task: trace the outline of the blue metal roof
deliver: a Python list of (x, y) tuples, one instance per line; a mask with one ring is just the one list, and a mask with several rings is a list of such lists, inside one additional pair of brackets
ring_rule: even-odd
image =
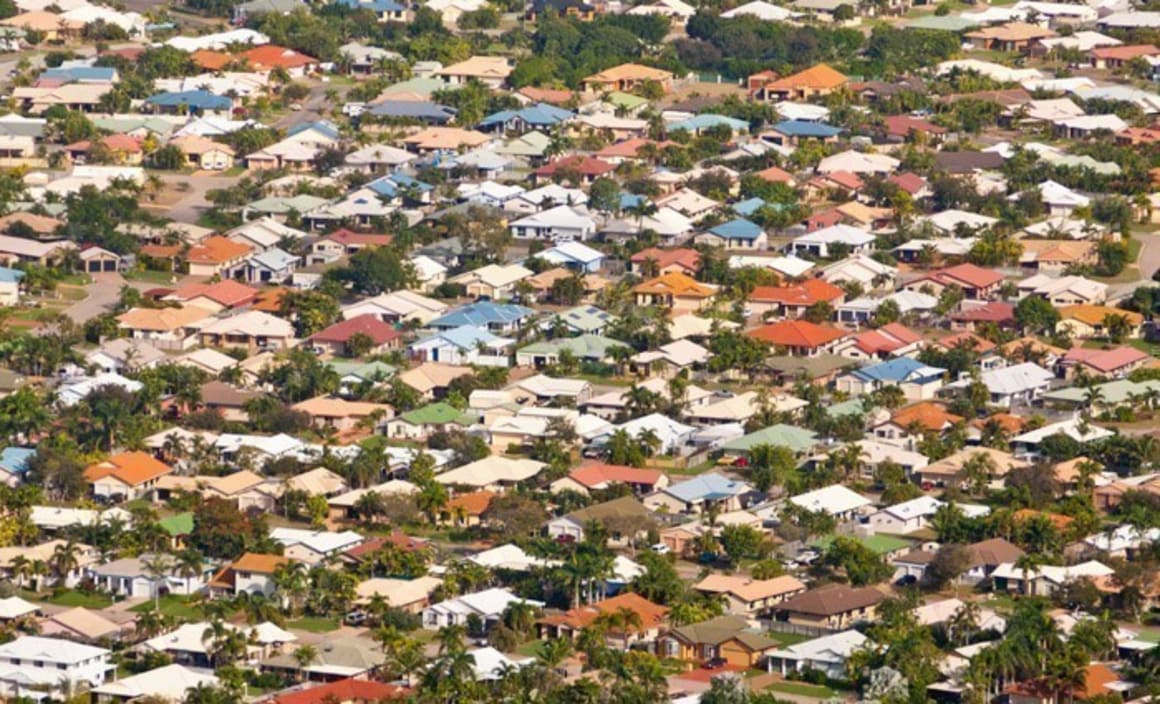
[(409, 190), (415, 190), (421, 193), (432, 191), (433, 186), (405, 174), (396, 172), (367, 183), (366, 187), (378, 194), (391, 198), (397, 197), (403, 192)]
[(698, 131), (726, 124), (732, 131), (749, 130), (749, 123), (743, 120), (716, 114), (701, 114), (687, 120), (669, 126), (668, 130), (689, 130)]
[(36, 453), (36, 449), (31, 448), (9, 447), (0, 451), (0, 469), (13, 474), (22, 474), (26, 472), (28, 468), (28, 462)]
[(825, 139), (834, 137), (841, 133), (842, 129), (824, 123), (804, 120), (786, 120), (773, 125), (772, 129), (787, 136)]
[(389, 12), (401, 12), (406, 10), (406, 7), (391, 0), (334, 0), (333, 4), (346, 7), (352, 9), (367, 9), (376, 13)]
[(687, 503), (706, 500), (717, 500), (733, 496), (746, 491), (748, 487), (744, 483), (728, 479), (718, 474), (706, 474), (671, 486), (664, 491)]
[(733, 203), (732, 210), (737, 213), (744, 216), (749, 216), (766, 206), (766, 203), (762, 198), (754, 197), (734, 204)]
[(25, 272), (23, 271), (6, 267), (0, 267), (0, 282), (7, 283), (18, 283), (25, 277)]
[(175, 92), (165, 92), (157, 94), (146, 99), (146, 103), (163, 107), (170, 107), (187, 106), (194, 109), (207, 110), (229, 110), (232, 106), (232, 101), (226, 97), (215, 95), (206, 90), (195, 90)]
[(493, 323), (507, 323), (516, 321), (534, 314), (533, 310), (519, 305), (511, 304), (499, 304), (488, 301), (479, 301), (456, 309), (430, 322), (428, 327), (447, 329), (465, 326), (486, 326)]
[(947, 370), (926, 365), (912, 358), (902, 357), (856, 370), (852, 373), (862, 381), (897, 382), (935, 378), (943, 375)]
[(323, 120), (304, 123), (289, 128), (287, 132), (287, 136), (293, 136), (302, 132), (312, 129), (332, 139), (337, 139), (341, 136), (339, 128), (333, 122)]
[(638, 206), (644, 202), (645, 200), (644, 196), (628, 193), (621, 193), (619, 206), (621, 210), (626, 210)]
[(426, 338), (422, 342), (437, 338), (444, 340), (464, 350), (474, 349), (480, 343), (491, 344), (502, 339), (482, 328), (469, 325), (459, 327), (444, 331)]
[(732, 239), (753, 240), (758, 238), (763, 232), (762, 228), (756, 224), (748, 220), (742, 218), (738, 218), (711, 228), (709, 232), (720, 237), (727, 239)]
[(393, 101), (385, 101), (373, 107), (369, 112), (372, 115), (381, 117), (408, 118), (440, 123), (446, 123), (456, 116), (457, 111), (450, 107), (430, 101), (410, 101), (397, 100)]
[(479, 127), (487, 127), (505, 124), (514, 119), (519, 119), (532, 126), (553, 126), (573, 117), (573, 112), (545, 103), (539, 103), (535, 105), (525, 107), (518, 110), (505, 110), (494, 113), (486, 117), (479, 123)]
[(74, 81), (112, 81), (116, 75), (115, 69), (111, 67), (83, 66), (73, 66), (69, 67), (62, 67), (50, 68), (41, 73), (42, 78), (60, 79)]

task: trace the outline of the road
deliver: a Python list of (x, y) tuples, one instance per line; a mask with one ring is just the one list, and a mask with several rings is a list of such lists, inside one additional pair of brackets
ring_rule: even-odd
[[(287, 130), (298, 125), (312, 122), (328, 118), (327, 114), (332, 108), (342, 104), (349, 87), (315, 80), (310, 83), (310, 93), (300, 104), (302, 109), (295, 111), (291, 111), (275, 122), (275, 126), (282, 130)], [(340, 94), (336, 105), (331, 105), (326, 96), (328, 88), (333, 88)]]
[(117, 303), (120, 297), (120, 291), (123, 286), (128, 285), (143, 291), (152, 288), (156, 288), (156, 284), (138, 281), (127, 281), (119, 274), (95, 274), (93, 278), (93, 282), (84, 287), (86, 298), (65, 309), (63, 313), (77, 323), (82, 325), (88, 321), (110, 311)]
[(1133, 233), (1133, 237), (1141, 242), (1141, 249), (1137, 258), (1137, 267), (1139, 271), (1139, 280), (1130, 283), (1114, 284), (1109, 287), (1108, 295), (1109, 301), (1115, 302), (1130, 296), (1135, 289), (1145, 286), (1153, 285), (1153, 275), (1160, 270), (1160, 234)]

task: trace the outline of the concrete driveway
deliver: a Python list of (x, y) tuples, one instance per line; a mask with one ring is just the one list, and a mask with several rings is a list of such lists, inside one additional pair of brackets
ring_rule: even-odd
[(155, 288), (156, 284), (140, 281), (127, 281), (119, 274), (112, 273), (93, 275), (93, 281), (83, 288), (87, 297), (62, 311), (75, 322), (82, 325), (86, 322), (112, 310), (117, 305), (122, 287), (128, 285), (142, 291)]

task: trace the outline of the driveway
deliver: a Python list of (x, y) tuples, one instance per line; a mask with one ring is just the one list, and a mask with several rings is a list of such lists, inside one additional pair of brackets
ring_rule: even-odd
[(336, 105), (331, 105), (326, 96), (327, 89), (333, 88), (340, 94), (335, 104), (340, 105), (345, 102), (345, 96), (350, 86), (337, 85), (330, 82), (312, 81), (310, 85), (310, 93), (300, 104), (302, 109), (295, 111), (291, 111), (275, 122), (275, 127), (283, 130), (287, 130), (298, 125), (317, 121), (323, 119), (327, 119), (327, 113)]
[(86, 322), (112, 310), (119, 300), (121, 287), (128, 285), (142, 291), (155, 288), (156, 284), (140, 281), (127, 281), (119, 274), (93, 274), (93, 282), (84, 287), (86, 298), (65, 309), (63, 313), (77, 323), (82, 325)]

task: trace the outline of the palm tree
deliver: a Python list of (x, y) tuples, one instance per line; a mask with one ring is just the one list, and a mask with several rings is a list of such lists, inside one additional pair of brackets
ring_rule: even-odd
[(79, 548), (75, 541), (70, 540), (66, 543), (58, 544), (54, 549), (50, 562), (53, 575), (59, 584), (64, 585), (67, 581), (69, 575), (80, 566), (78, 556)]
[(305, 668), (315, 661), (318, 657), (319, 653), (317, 649), (313, 645), (305, 644), (296, 649), (292, 655), (299, 668), (299, 673), (301, 677), (305, 678)]
[(601, 622), (609, 633), (616, 632), (620, 634), (622, 639), (622, 650), (628, 651), (630, 638), (633, 632), (639, 632), (643, 627), (643, 622), (639, 612), (623, 606), (614, 611), (601, 613), (596, 620)]
[(1021, 570), (1023, 579), (1023, 590), (1026, 595), (1033, 596), (1036, 592), (1034, 585), (1029, 578), (1030, 573), (1037, 571), (1039, 567), (1043, 564), (1043, 558), (1041, 555), (1028, 552), (1019, 557), (1014, 564), (1015, 568)]
[(141, 563), (145, 572), (151, 579), (151, 589), (154, 600), (154, 608), (159, 611), (160, 586), (169, 575), (174, 565), (169, 556), (164, 553), (159, 553), (149, 556), (143, 556)]

